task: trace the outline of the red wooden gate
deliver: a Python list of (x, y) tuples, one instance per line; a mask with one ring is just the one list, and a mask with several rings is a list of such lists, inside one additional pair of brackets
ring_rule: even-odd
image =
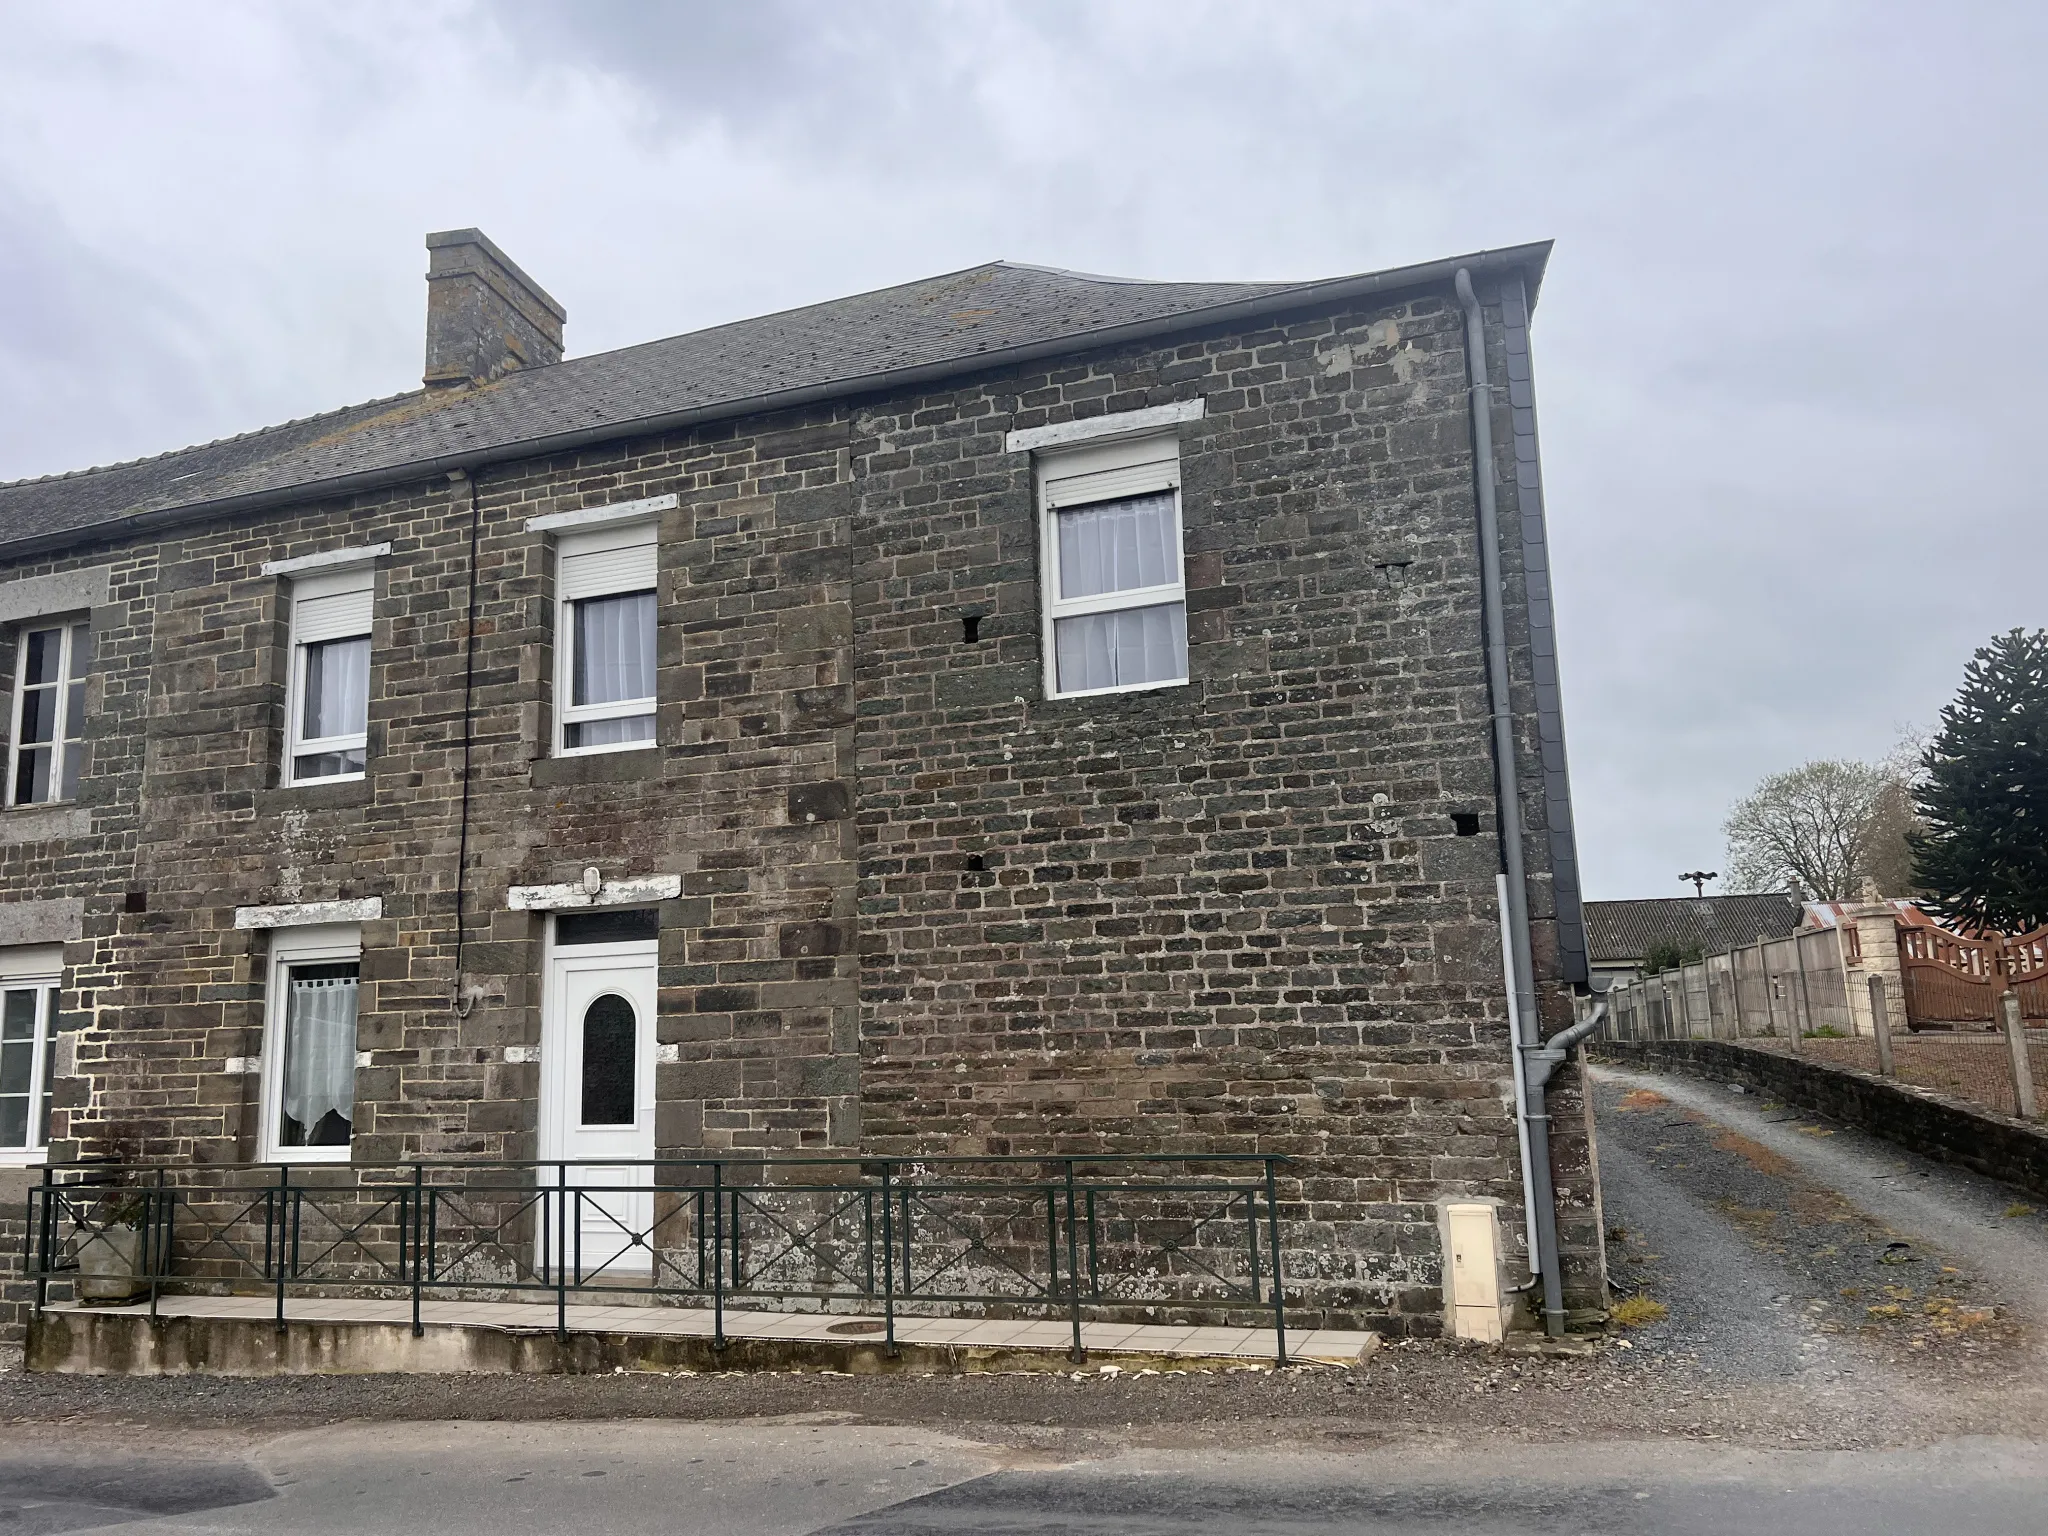
[(2048, 1019), (2048, 927), (2025, 935), (1970, 938), (1936, 927), (1901, 923), (1897, 929), (1907, 1023), (1912, 1027), (1983, 1026), (1997, 1022), (2000, 996), (2009, 988), (2018, 994), (2024, 1019)]

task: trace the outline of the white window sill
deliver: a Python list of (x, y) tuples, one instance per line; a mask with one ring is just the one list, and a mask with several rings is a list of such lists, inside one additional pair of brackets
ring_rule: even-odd
[(8, 811), (22, 811), (26, 812), (41, 811), (79, 805), (81, 802), (75, 798), (51, 799), (42, 801), (10, 802), (4, 807)]
[(1049, 700), (1064, 700), (1103, 697), (1111, 695), (1150, 692), (1189, 686), (1192, 680), (1188, 677), (1153, 682), (1116, 686), (1108, 688), (1063, 692), (1049, 692), (1047, 696)]
[(48, 1159), (47, 1149), (24, 1150), (20, 1149), (0, 1149), (0, 1167), (39, 1167), (46, 1164)]
[(303, 1148), (275, 1149), (262, 1160), (268, 1166), (291, 1165), (346, 1165), (352, 1160), (352, 1147), (337, 1148)]
[(659, 742), (654, 740), (640, 740), (631, 742), (611, 743), (580, 747), (557, 746), (555, 757), (575, 757), (600, 755), (639, 750), (651, 750), (659, 747)]
[(289, 789), (342, 783), (361, 782), (367, 778), (366, 772), (353, 773), (320, 777), (296, 778), (287, 781), (282, 787)]

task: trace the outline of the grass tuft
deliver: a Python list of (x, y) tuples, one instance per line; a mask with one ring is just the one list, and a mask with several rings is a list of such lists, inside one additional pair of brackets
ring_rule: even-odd
[(1645, 1326), (1663, 1320), (1668, 1314), (1668, 1309), (1664, 1304), (1642, 1295), (1625, 1298), (1609, 1309), (1610, 1320), (1623, 1327), (1634, 1328)]

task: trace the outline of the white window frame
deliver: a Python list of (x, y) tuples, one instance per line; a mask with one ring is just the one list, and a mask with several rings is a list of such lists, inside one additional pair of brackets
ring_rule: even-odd
[[(70, 720), (70, 698), (73, 683), (87, 680), (73, 674), (75, 628), (90, 624), (89, 613), (64, 616), (53, 615), (24, 620), (16, 628), (16, 667), (9, 723), (9, 748), (6, 759), (5, 804), (10, 808), (71, 803), (72, 798), (63, 794), (63, 760), (73, 741), (83, 750), (82, 723)], [(24, 744), (21, 738), (23, 710), (28, 689), (26, 675), (30, 634), (53, 629), (60, 634), (59, 681), (53, 686), (40, 684), (37, 691), (53, 691), (56, 696), (56, 711), (50, 743)], [(52, 749), (52, 782), (56, 792), (47, 800), (24, 801), (17, 798), (20, 757), (24, 747), (39, 748), (47, 745)]]
[[(259, 1139), (259, 1161), (271, 1163), (346, 1163), (351, 1160), (354, 1142), (338, 1147), (318, 1146), (284, 1147), (281, 1142), (285, 1031), (289, 1012), (289, 971), (293, 966), (361, 962), (361, 929), (352, 923), (273, 929), (267, 968), (264, 1033), (260, 1061), (262, 1118)], [(358, 1027), (360, 1031), (361, 985), (358, 981)], [(351, 1094), (352, 1111), (361, 1109)]]
[[(320, 571), (293, 579), (290, 592), (290, 647), (286, 705), (287, 725), (281, 781), (288, 786), (357, 781), (367, 777), (367, 707), (364, 730), (317, 738), (302, 737), (309, 650), (312, 645), (355, 638), (372, 639), (375, 569), (366, 562), (335, 569)], [(365, 769), (337, 774), (300, 776), (296, 766), (301, 756), (359, 750), (365, 754)], [(352, 621), (359, 606), (361, 623), (329, 621), (330, 614), (346, 609)], [(374, 676), (374, 641), (370, 665)]]
[(0, 1148), (0, 1166), (37, 1166), (47, 1162), (47, 1138), (39, 1139), (39, 1110), (53, 1066), (51, 1043), (55, 1037), (55, 1000), (62, 983), (62, 945), (37, 945), (0, 949), (0, 991), (34, 988), (37, 994), (36, 1026), (31, 1041), (31, 1063), (28, 1098), (27, 1145), (20, 1148)]
[(574, 605), (579, 601), (656, 591), (656, 625), (659, 629), (658, 566), (658, 527), (652, 519), (639, 518), (623, 521), (609, 521), (585, 530), (556, 536), (556, 602), (553, 749), (558, 757), (653, 749), (659, 745), (656, 735), (640, 740), (576, 746), (567, 745), (569, 726), (657, 713), (657, 694), (636, 699), (581, 706), (572, 705), (575, 632)]
[[(1054, 452), (1040, 451), (1033, 458), (1041, 538), (1043, 683), (1047, 698), (1081, 698), (1188, 686), (1188, 677), (1091, 689), (1062, 690), (1059, 685), (1055, 637), (1058, 620), (1104, 612), (1155, 606), (1173, 602), (1187, 604), (1185, 538), (1178, 436), (1169, 433)], [(1177, 551), (1173, 582), (1065, 600), (1059, 590), (1058, 511), (1154, 493), (1172, 491)]]

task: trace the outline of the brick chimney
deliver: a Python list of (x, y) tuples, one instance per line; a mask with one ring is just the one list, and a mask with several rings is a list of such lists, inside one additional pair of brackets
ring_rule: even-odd
[(428, 233), (425, 241), (430, 254), (424, 383), (430, 390), (481, 385), (515, 369), (553, 364), (561, 360), (566, 311), (477, 228)]

